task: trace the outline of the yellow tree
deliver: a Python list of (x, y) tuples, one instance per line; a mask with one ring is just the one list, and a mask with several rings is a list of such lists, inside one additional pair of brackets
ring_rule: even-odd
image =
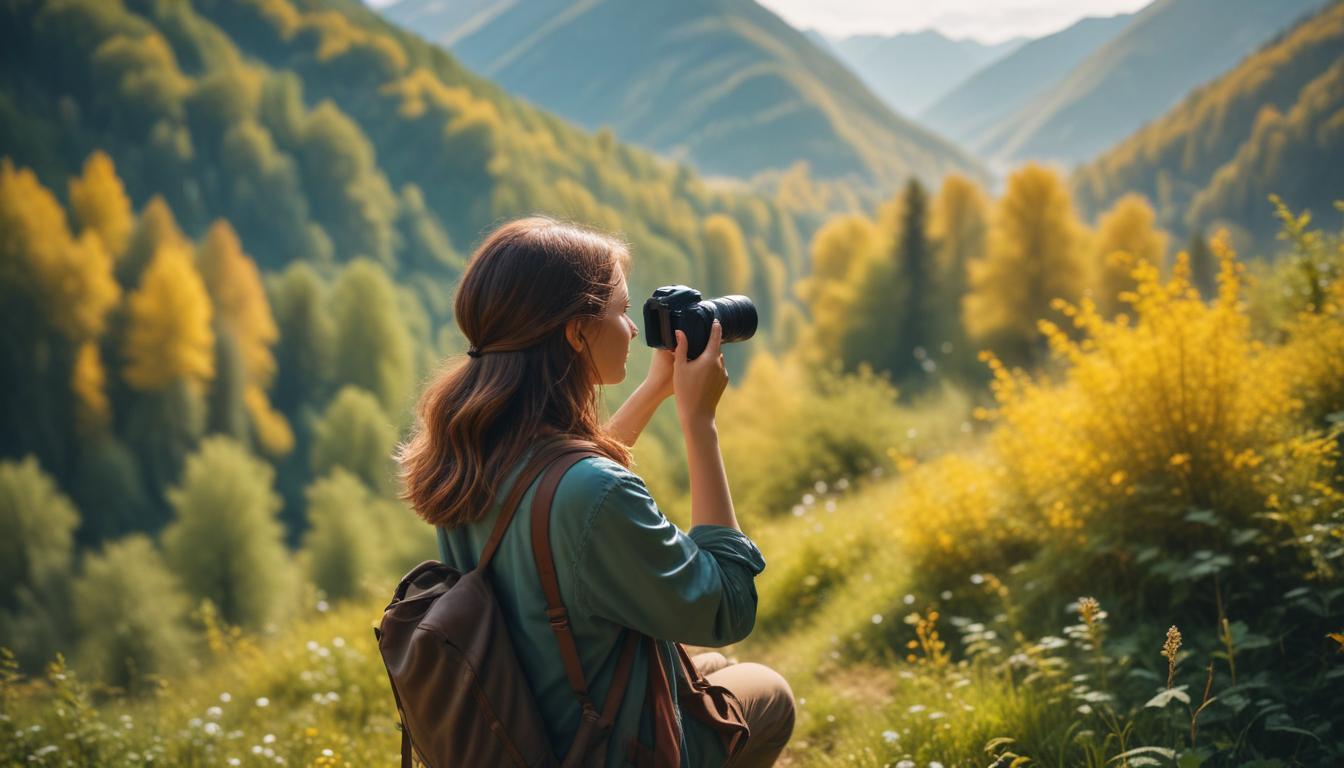
[(99, 238), (91, 233), (72, 239), (62, 206), (30, 169), (15, 169), (7, 159), (0, 162), (0, 286), (0, 320), (8, 340), (0, 352), (0, 364), (7, 374), (0, 378), (0, 450), (9, 455), (35, 454), (54, 471), (61, 473), (74, 428), (70, 417), (83, 418), (88, 409), (95, 413), (106, 410), (100, 382), (80, 374), (78, 349), (95, 341), (104, 330), (108, 313), (121, 297), (111, 261)]
[(796, 284), (795, 291), (808, 308), (812, 321), (811, 325), (799, 339), (804, 359), (814, 362), (836, 357), (844, 342), (855, 327), (852, 311), (858, 296), (856, 283), (871, 267), (879, 252), (881, 240), (877, 227), (868, 219), (860, 215), (842, 215), (829, 219), (813, 238), (811, 252), (812, 272)]
[(752, 278), (751, 264), (742, 232), (735, 220), (725, 214), (714, 214), (705, 219), (704, 234), (707, 265), (708, 289), (716, 294), (739, 293), (746, 291)]
[(1104, 316), (1114, 316), (1127, 306), (1119, 299), (1122, 293), (1136, 291), (1137, 283), (1131, 273), (1137, 263), (1144, 261), (1163, 271), (1168, 238), (1167, 234), (1155, 226), (1155, 213), (1145, 198), (1137, 194), (1129, 194), (1122, 197), (1101, 217), (1093, 246), (1093, 268), (1097, 276), (1096, 295), (1097, 304)]
[(198, 266), (216, 313), (216, 322), (230, 333), (237, 342), (244, 369), (244, 403), (262, 449), (275, 456), (285, 455), (293, 447), (293, 435), (283, 416), (272, 407), (265, 393), (276, 373), (276, 362), (271, 350), (279, 336), (257, 265), (243, 250), (239, 238), (227, 221), (218, 220), (209, 229), (198, 254)]
[(134, 224), (134, 216), (131, 203), (108, 155), (100, 150), (90, 155), (84, 164), (81, 176), (68, 181), (70, 206), (83, 231), (95, 233), (114, 260), (120, 258), (128, 245)]
[(1019, 364), (1029, 363), (1043, 351), (1036, 328), (1037, 320), (1044, 317), (1053, 298), (1077, 301), (1087, 283), (1086, 263), (1078, 251), (1086, 233), (1076, 218), (1065, 181), (1057, 171), (1032, 162), (1010, 175), (1003, 197), (997, 203), (992, 217), (987, 255), (969, 262), (970, 290), (963, 304), (964, 324), (971, 338), (997, 348), (1004, 360)]
[(214, 373), (214, 334), (211, 326), (212, 308), (209, 296), (187, 248), (176, 244), (163, 244), (156, 251), (145, 270), (138, 289), (128, 298), (128, 323), (124, 340), (124, 352), (127, 362), (121, 373), (128, 384), (139, 391), (162, 391), (179, 379), (185, 379), (198, 394)]

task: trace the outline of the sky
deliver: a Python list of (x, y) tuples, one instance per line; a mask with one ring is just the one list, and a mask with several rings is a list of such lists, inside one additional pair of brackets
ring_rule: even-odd
[(1037, 37), (1057, 31), (1086, 16), (1107, 16), (1134, 11), (1148, 4), (1151, 0), (757, 0), (798, 29), (815, 29), (829, 36), (840, 37), (856, 34), (891, 34), (933, 28), (952, 38), (973, 38), (989, 44), (1021, 35)]

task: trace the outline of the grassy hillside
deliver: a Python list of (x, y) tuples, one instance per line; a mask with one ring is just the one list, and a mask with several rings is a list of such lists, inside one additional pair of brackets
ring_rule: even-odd
[(609, 125), (619, 137), (690, 162), (707, 173), (744, 177), (806, 161), (817, 178), (849, 177), (891, 188), (912, 173), (931, 181), (951, 170), (975, 171), (975, 163), (949, 143), (893, 113), (845, 67), (753, 0), (633, 3), (610, 0), (559, 3), (542, 0), (455, 5), (423, 0), (402, 0), (386, 9), (388, 17), (429, 39), (444, 42), (468, 66), (520, 96), (590, 128)]
[(1344, 107), (1344, 4), (1336, 4), (1300, 24), (1211, 83), (1192, 92), (1179, 105), (1075, 172), (1072, 184), (1081, 206), (1091, 212), (1101, 211), (1126, 192), (1140, 192), (1155, 202), (1165, 226), (1174, 230), (1206, 230), (1219, 221), (1261, 222), (1248, 230), (1264, 243), (1274, 232), (1263, 216), (1270, 192), (1280, 194), (1293, 208), (1306, 208), (1329, 219), (1333, 200), (1344, 186), (1344, 131), (1340, 128)]
[(1132, 15), (1123, 14), (1104, 18), (1091, 17), (1085, 18), (1060, 31), (1026, 43), (1015, 51), (971, 74), (920, 114), (921, 121), (974, 152), (981, 152), (987, 134), (1026, 104), (1066, 77), (1077, 64), (1115, 36), (1130, 22)]
[(972, 39), (952, 39), (934, 30), (892, 35), (855, 35), (836, 40), (831, 45), (837, 56), (860, 76), (865, 83), (895, 111), (908, 116), (918, 115), (972, 73), (1010, 54), (1029, 41), (1023, 37), (993, 44), (985, 44)]
[(1324, 0), (1289, 0), (1267, 3), (1256, 0), (1159, 0), (1138, 13), (1121, 33), (1086, 59), (1061, 82), (1026, 105), (987, 136), (981, 154), (1009, 163), (1026, 159), (1054, 159), (1070, 165), (1089, 158), (1175, 105), (1190, 89), (1212, 79), (1231, 68), (1235, 63), (1308, 13), (1322, 7)]
[[(1327, 417), (1344, 406), (1344, 281), (1327, 282), (1328, 306), (1289, 318), (1279, 342), (1257, 344), (1236, 257), (1220, 244), (1221, 294), (1205, 304), (1181, 274), (1166, 284), (1145, 264), (1131, 321), (1108, 321), (1077, 307), (1082, 342), (1049, 325), (1058, 368), (1040, 377), (995, 368), (994, 409), (978, 411), (970, 430), (965, 404), (954, 399), (905, 414), (851, 386), (819, 414), (836, 419), (833, 435), (860, 438), (877, 424), (892, 444), (889, 460), (859, 471), (828, 471), (794, 493), (795, 505), (757, 509), (743, 524), (767, 557), (752, 637), (723, 651), (730, 659), (768, 662), (789, 680), (800, 708), (782, 766), (956, 766), (1318, 766), (1343, 760), (1337, 689), (1344, 677), (1343, 480), (1337, 430)], [(102, 689), (64, 664), (27, 678), (0, 664), (0, 760), (37, 766), (176, 765), (376, 765), (396, 759), (395, 707), (370, 633), (391, 585), (376, 582), (372, 596), (330, 605), (310, 594), (295, 606), (289, 624), (265, 635), (231, 630), (206, 608), (192, 619), (202, 634), (192, 673), (153, 679), (136, 693)], [(791, 360), (764, 362), (725, 396), (743, 407), (771, 394)], [(795, 449), (788, 425), (725, 417), (723, 431), (742, 447), (773, 432)], [(769, 451), (735, 450), (729, 470), (793, 484), (798, 477), (768, 472)], [(840, 452), (823, 448), (794, 470), (809, 473)], [(806, 400), (812, 394), (791, 386), (772, 396)]]

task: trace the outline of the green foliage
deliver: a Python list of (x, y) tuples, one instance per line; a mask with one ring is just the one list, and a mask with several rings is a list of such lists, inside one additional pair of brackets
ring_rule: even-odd
[(378, 566), (380, 536), (376, 535), (373, 516), (371, 510), (374, 499), (360, 480), (337, 466), (307, 489), (307, 512), (309, 527), (303, 538), (303, 551), (307, 558), (310, 578), (331, 599), (342, 599), (364, 594), (367, 579), (383, 572)]
[(189, 604), (177, 580), (168, 569), (152, 541), (142, 534), (133, 534), (125, 538), (107, 543), (98, 551), (84, 556), (82, 573), (73, 586), (73, 608), (80, 633), (79, 662), (93, 671), (97, 678), (136, 693), (147, 676), (161, 676), (181, 671), (190, 655), (194, 641), (186, 625)]
[(334, 331), (340, 342), (336, 347), (333, 362), (334, 381), (339, 385), (352, 385), (374, 393), (386, 414), (401, 418), (404, 404), (410, 399), (414, 372), (410, 337), (399, 308), (394, 286), (382, 269), (372, 262), (360, 259), (352, 263), (341, 273), (332, 289), (331, 302), (334, 308)]
[(288, 559), (281, 538), (281, 529), (275, 515), (281, 505), (271, 489), (274, 472), (270, 466), (252, 457), (243, 446), (223, 436), (213, 436), (201, 442), (199, 450), (188, 458), (181, 482), (167, 492), (176, 516), (162, 534), (165, 558), (190, 594), (214, 602), (226, 622), (258, 629), (271, 619), (280, 599), (279, 588), (285, 582)]
[(355, 386), (345, 386), (334, 396), (314, 430), (314, 440), (311, 450), (311, 465), (314, 476), (321, 476), (338, 467), (347, 471), (371, 488), (382, 492), (390, 489), (393, 477), (392, 451), (397, 438), (397, 432), (372, 394)]
[(25, 666), (36, 667), (50, 651), (66, 645), (67, 597), (72, 568), (73, 532), (80, 522), (78, 511), (31, 455), (18, 462), (0, 461), (0, 645), (14, 649)]
[(736, 509), (745, 519), (760, 520), (783, 515), (818, 481), (832, 482), (842, 477), (851, 483), (871, 472), (880, 472), (887, 464), (891, 437), (905, 421), (896, 408), (896, 391), (886, 379), (866, 369), (848, 376), (834, 367), (809, 373), (795, 359), (777, 359), (761, 353), (751, 359), (743, 384), (725, 395), (718, 416), (719, 423), (734, 425), (721, 436), (724, 461), (732, 481)]
[(326, 288), (318, 274), (307, 263), (297, 262), (272, 280), (270, 293), (280, 337), (276, 350), (279, 365), (274, 390), (275, 404), (287, 413), (295, 414), (300, 405), (320, 402), (325, 392), (335, 351), (336, 331), (330, 314)]

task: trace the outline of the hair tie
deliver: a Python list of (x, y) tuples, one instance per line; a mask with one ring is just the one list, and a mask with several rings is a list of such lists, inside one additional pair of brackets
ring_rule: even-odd
[(484, 353), (475, 346), (468, 347), (467, 353), (470, 357), (475, 358), (479, 358)]

